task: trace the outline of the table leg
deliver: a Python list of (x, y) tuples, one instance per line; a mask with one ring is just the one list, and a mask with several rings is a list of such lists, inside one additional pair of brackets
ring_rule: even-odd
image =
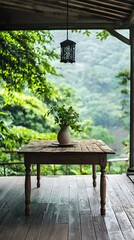
[(37, 164), (37, 186), (39, 189), (40, 185), (40, 164)]
[(30, 215), (30, 202), (31, 188), (31, 173), (30, 164), (25, 164), (25, 169), (26, 173), (25, 178), (25, 215), (28, 215), (26, 216)]
[(106, 177), (105, 173), (106, 171), (106, 167), (105, 166), (101, 166), (101, 172), (100, 187), (100, 194), (101, 200), (100, 204), (101, 202), (101, 207), (100, 212), (101, 210), (101, 215), (105, 215), (106, 211), (105, 207), (106, 203)]
[(93, 187), (96, 187), (96, 165), (93, 164), (92, 167), (92, 171), (93, 183)]

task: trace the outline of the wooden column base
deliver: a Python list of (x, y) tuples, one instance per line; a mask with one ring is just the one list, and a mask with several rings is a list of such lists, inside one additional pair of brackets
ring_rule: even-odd
[(134, 176), (133, 178), (134, 174), (134, 167), (130, 168), (129, 169), (128, 167), (127, 172), (126, 174), (128, 178), (134, 183)]
[(127, 175), (134, 175), (134, 167), (131, 167), (127, 169)]

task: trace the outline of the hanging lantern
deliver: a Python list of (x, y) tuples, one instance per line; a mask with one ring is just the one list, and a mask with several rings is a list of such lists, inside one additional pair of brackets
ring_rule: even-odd
[(67, 63), (67, 62), (71, 63), (75, 62), (75, 47), (76, 43), (68, 39), (68, 0), (67, 1), (67, 40), (64, 41), (60, 43), (61, 47), (61, 62)]
[(75, 47), (76, 43), (72, 41), (67, 39), (67, 40), (64, 41), (60, 43), (61, 45), (61, 62), (67, 63), (68, 62), (72, 63), (75, 62)]

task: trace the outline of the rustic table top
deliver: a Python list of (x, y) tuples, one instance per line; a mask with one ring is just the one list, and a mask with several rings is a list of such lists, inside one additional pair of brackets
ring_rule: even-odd
[(28, 144), (18, 151), (18, 153), (33, 153), (42, 152), (47, 153), (54, 152), (52, 153), (63, 152), (70, 152), (68, 153), (74, 152), (79, 153), (84, 152), (93, 153), (114, 154), (115, 152), (101, 140), (83, 140), (75, 141), (72, 143), (68, 145), (59, 145), (58, 142), (51, 140), (33, 140), (35, 141), (30, 141)]

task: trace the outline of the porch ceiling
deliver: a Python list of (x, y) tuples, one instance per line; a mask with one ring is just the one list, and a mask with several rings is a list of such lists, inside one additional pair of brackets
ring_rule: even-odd
[[(44, 29), (66, 29), (67, 13), (66, 15), (67, 4), (66, 0), (29, 0), (25, 1), (21, 0), (15, 0), (11, 1), (7, 0), (0, 0), (0, 30), (14, 30), (23, 29), (28, 30), (37, 29), (35, 30)], [(134, 21), (134, 0), (101, 0), (103, 1), (95, 0), (69, 0), (69, 29), (105, 29), (109, 28), (112, 29), (125, 29), (130, 28)]]

